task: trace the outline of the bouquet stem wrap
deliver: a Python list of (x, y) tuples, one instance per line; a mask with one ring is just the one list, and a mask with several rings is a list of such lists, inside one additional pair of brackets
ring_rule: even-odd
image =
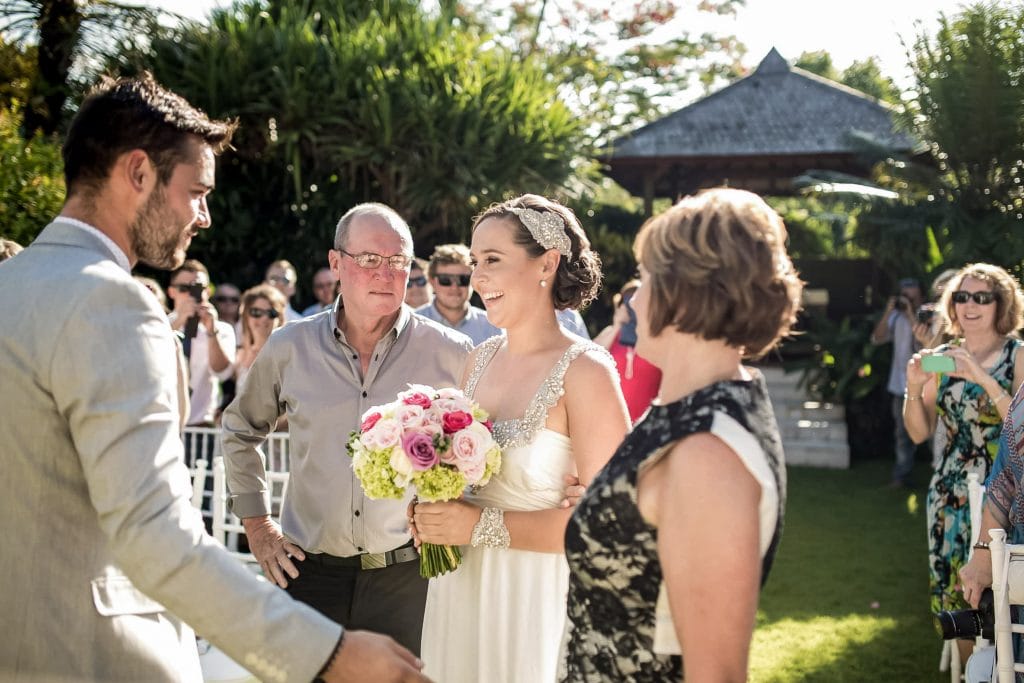
[(431, 578), (445, 574), (457, 568), (461, 562), (462, 558), (461, 552), (458, 546), (437, 545), (428, 543), (422, 543), (419, 549), (420, 557), (420, 575), (424, 578)]

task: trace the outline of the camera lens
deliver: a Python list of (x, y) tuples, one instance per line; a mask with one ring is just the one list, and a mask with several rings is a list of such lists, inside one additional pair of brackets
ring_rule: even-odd
[(952, 610), (939, 612), (936, 616), (937, 627), (944, 640), (959, 639), (968, 639), (977, 637), (981, 632), (981, 619), (977, 611), (972, 609)]
[(994, 640), (994, 598), (991, 588), (986, 588), (982, 593), (978, 609), (949, 610), (940, 612), (935, 615), (937, 629), (944, 640), (959, 639), (971, 639), (981, 636), (990, 640)]

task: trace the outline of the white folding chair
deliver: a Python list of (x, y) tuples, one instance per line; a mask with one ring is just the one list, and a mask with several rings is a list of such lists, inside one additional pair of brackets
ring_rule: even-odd
[(192, 482), (192, 492), (191, 503), (196, 509), (203, 510), (203, 505), (205, 494), (205, 486), (209, 472), (208, 464), (205, 459), (199, 458), (194, 463), (190, 470)]
[[(218, 456), (213, 462), (213, 537), (220, 542), (237, 557), (246, 562), (255, 564), (255, 559), (251, 553), (238, 552), (238, 535), (246, 533), (241, 520), (228, 509), (227, 501), (228, 495), (223, 457)], [(279, 519), (287, 489), (289, 476), (287, 472), (267, 471), (268, 490), (266, 492), (267, 502), (272, 518)]]
[(990, 548), (992, 564), (996, 654), (997, 683), (1014, 683), (1016, 673), (1024, 673), (1024, 664), (1016, 662), (1014, 657), (1013, 634), (1024, 634), (1024, 625), (1012, 623), (1011, 606), (1024, 606), (1024, 544), (1006, 544), (1006, 531), (1001, 529), (994, 529), (989, 532), (991, 537)]
[[(978, 473), (969, 473), (967, 477), (968, 487), (968, 496), (971, 524), (971, 538), (968, 559), (973, 555), (973, 545), (978, 542), (981, 529), (981, 523), (983, 500), (985, 488), (981, 483)], [(949, 670), (952, 683), (959, 683), (962, 678), (963, 666), (956, 640), (945, 641), (940, 659), (940, 671)], [(978, 648), (988, 646), (988, 641), (978, 636), (975, 646), (975, 652)]]

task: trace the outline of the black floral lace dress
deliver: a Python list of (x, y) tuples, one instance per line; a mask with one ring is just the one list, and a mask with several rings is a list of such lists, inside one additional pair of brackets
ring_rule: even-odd
[(785, 496), (785, 474), (782, 444), (763, 378), (756, 370), (751, 381), (717, 382), (667, 406), (652, 406), (589, 487), (569, 523), (566, 534), (566, 552), (571, 573), (568, 600), (568, 622), (558, 680), (568, 682), (626, 681), (647, 682), (681, 680), (684, 671), (680, 654), (656, 654), (655, 635), (659, 615), (656, 609), (663, 574), (657, 556), (658, 531), (643, 519), (637, 505), (637, 473), (669, 451), (672, 444), (689, 435), (710, 431), (721, 438), (736, 451), (763, 488), (761, 518), (775, 524), (762, 529), (762, 584), (767, 577), (780, 537)]

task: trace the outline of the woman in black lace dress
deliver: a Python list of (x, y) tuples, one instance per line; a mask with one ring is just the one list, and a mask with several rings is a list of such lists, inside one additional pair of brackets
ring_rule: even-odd
[(785, 229), (779, 216), (755, 194), (720, 188), (687, 198), (643, 226), (635, 245), (643, 283), (632, 301), (638, 317), (637, 351), (663, 371), (658, 398), (584, 494), (566, 531), (566, 550), (571, 572), (568, 611), (570, 623), (563, 646), (561, 681), (654, 681), (687, 680), (744, 681), (760, 586), (769, 570), (780, 537), (785, 496), (785, 473), (781, 442), (762, 374), (741, 364), (744, 357), (760, 357), (787, 333), (798, 309), (802, 286), (785, 251)]

